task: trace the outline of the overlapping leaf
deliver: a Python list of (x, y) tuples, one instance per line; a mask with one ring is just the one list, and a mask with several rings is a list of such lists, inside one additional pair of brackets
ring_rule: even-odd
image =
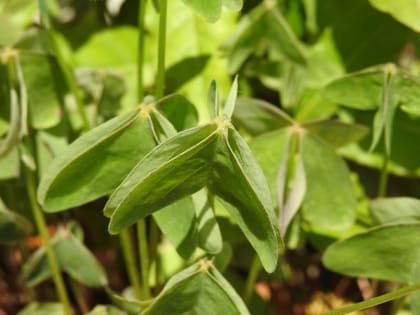
[(243, 2), (242, 0), (183, 0), (186, 4), (196, 11), (198, 14), (204, 18), (209, 22), (216, 22), (219, 18), (221, 14), (222, 10), (222, 5), (227, 7), (227, 8), (235, 11), (239, 11), (242, 8)]
[(133, 169), (111, 196), (104, 210), (106, 215), (111, 216), (109, 231), (115, 233), (165, 206), (173, 202), (193, 193), (206, 186), (213, 192), (235, 206), (230, 208), (230, 213), (241, 228), (262, 259), (264, 267), (270, 271), (274, 270), (277, 261), (278, 245), (278, 238), (274, 215), (267, 185), (261, 171), (244, 141), (228, 122), (218, 118), (213, 122), (203, 126), (186, 130), (171, 138), (156, 147)]
[(171, 278), (161, 293), (145, 311), (140, 314), (147, 315), (169, 314), (178, 315), (200, 314), (205, 315), (220, 314), (225, 313), (234, 315), (248, 315), (249, 312), (240, 298), (231, 286), (209, 261), (201, 261), (196, 264), (182, 271)]

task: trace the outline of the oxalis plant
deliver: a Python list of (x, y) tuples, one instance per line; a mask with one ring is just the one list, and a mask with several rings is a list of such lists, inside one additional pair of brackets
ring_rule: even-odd
[[(420, 204), (417, 185), (410, 197), (398, 194), (392, 184), (396, 175), (419, 177), (418, 145), (420, 110), (420, 84), (409, 48), (393, 46), (372, 57), (346, 30), (348, 4), (331, 1), (154, 0), (122, 1), (119, 6), (103, 1), (74, 6), (41, 0), (18, 3), (10, 0), (0, 5), (0, 17), (11, 31), (0, 35), (0, 241), (5, 257), (20, 257), (18, 274), (29, 297), (19, 314), (262, 314), (293, 313), (276, 299), (276, 286), (290, 289), (290, 300), (295, 302), (293, 287), (308, 285), (297, 277), (321, 281), (328, 269), (342, 276), (337, 288), (354, 278), (354, 286), (360, 288), (359, 300), (327, 295), (306, 302), (305, 314), (350, 314), (392, 301), (392, 307), (379, 309), (380, 314), (420, 314), (419, 222)], [(403, 12), (419, 12), (414, 4), (401, 4), (401, 10), (386, 2), (353, 0), (352, 7), (364, 20), (363, 31), (381, 24), (389, 34), (417, 46), (418, 20)], [(102, 243), (122, 261), (117, 271), (98, 253), (94, 242)], [(83, 9), (98, 15), (83, 5), (103, 13), (104, 28), (90, 25), (90, 18), (77, 20)], [(66, 34), (66, 22), (89, 29), (89, 39), (80, 32)], [(40, 295), (50, 278), (54, 286), (49, 303)], [(103, 294), (97, 301), (86, 298), (87, 287)], [(2, 279), (8, 269), (8, 262), (0, 264)], [(344, 47), (352, 47), (359, 52), (352, 56)], [(371, 172), (379, 177), (372, 185)], [(275, 311), (269, 304), (282, 304)], [(315, 275), (314, 266), (306, 262), (315, 258)], [(123, 273), (123, 280), (114, 281)]]

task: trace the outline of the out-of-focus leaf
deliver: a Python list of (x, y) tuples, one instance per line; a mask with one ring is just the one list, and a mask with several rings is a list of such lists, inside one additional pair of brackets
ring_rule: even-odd
[[(14, 89), (10, 89), (10, 121), (8, 130), (7, 134), (4, 139), (0, 139), (0, 159), (7, 155), (15, 146), (17, 142), (18, 137), (19, 137), (21, 113), (18, 102), (18, 97), (16, 92)], [(7, 102), (4, 106), (8, 106)]]
[(230, 285), (209, 261), (204, 260), (182, 271), (171, 278), (161, 293), (146, 310), (142, 314), (147, 315), (162, 314), (185, 315), (200, 314), (205, 315), (226, 313), (234, 315), (248, 315), (249, 313), (241, 299)]
[(405, 223), (409, 222), (412, 223), (416, 222), (420, 222), (420, 200), (412, 198), (406, 197), (395, 197), (393, 198), (381, 198), (372, 200), (369, 205), (369, 209), (372, 216), (376, 223), (380, 224), (399, 223)]
[(400, 282), (407, 283), (418, 283), (419, 278), (413, 280), (413, 272), (418, 266), (419, 248), (417, 245), (420, 241), (420, 224), (403, 224), (391, 225), (374, 228), (366, 232), (355, 235), (349, 238), (335, 243), (328, 248), (323, 257), (323, 262), (326, 267), (336, 272), (358, 277), (367, 277)]
[(239, 98), (232, 118), (234, 125), (239, 129), (243, 129), (248, 133), (254, 136), (289, 126), (293, 124), (293, 120), (285, 113), (271, 104), (261, 100), (253, 99)]
[(24, 83), (27, 91), (29, 110), (29, 117), (30, 125), (37, 129), (45, 129), (56, 125), (60, 120), (60, 107), (63, 102), (63, 86), (61, 85), (64, 81), (62, 77), (62, 73), (54, 57), (50, 55), (40, 54), (33, 54), (21, 53), (19, 59), (22, 68)]
[(178, 90), (182, 86), (189, 81), (202, 72), (206, 66), (210, 58), (210, 55), (202, 55), (198, 56), (194, 56), (185, 58), (171, 66), (166, 70), (165, 75), (165, 88), (167, 92), (174, 92)]
[(391, 0), (369, 0), (370, 4), (377, 9), (381, 11), (389, 14), (395, 18), (396, 20), (409, 27), (417, 32), (420, 32), (420, 10), (418, 1), (412, 0), (401, 2), (395, 2)]
[(306, 135), (303, 139), (303, 154), (304, 166), (307, 183), (307, 188), (302, 207), (303, 218), (311, 224), (327, 228), (333, 230), (343, 230), (348, 228), (353, 224), (355, 217), (356, 205), (356, 195), (350, 177), (349, 171), (344, 161), (337, 155), (327, 145), (310, 135)]
[(23, 239), (27, 236), (29, 236), (32, 231), (32, 226), (30, 222), (24, 217), (18, 214), (13, 212), (7, 208), (0, 198), (0, 243), (9, 244), (14, 243)]
[(224, 241), (223, 246), (223, 247), (220, 253), (215, 256), (214, 260), (214, 264), (217, 269), (222, 273), (225, 271), (229, 264), (231, 260), (233, 255), (233, 251), (231, 246), (229, 243), (225, 242)]
[(37, 160), (38, 172), (41, 177), (46, 171), (50, 165), (53, 159), (57, 157), (59, 153), (63, 151), (68, 145), (64, 128), (59, 128), (63, 126), (58, 125), (57, 128), (50, 129), (37, 132), (36, 137), (36, 144)]
[[(339, 3), (334, 0), (325, 0), (316, 2), (317, 6), (317, 21), (321, 30), (327, 27), (331, 29), (335, 44), (338, 50), (345, 67), (349, 71), (355, 71), (378, 64), (388, 62), (394, 60), (405, 49), (408, 41), (418, 46), (419, 40), (418, 33), (414, 32), (396, 21), (392, 17), (373, 8), (368, 1), (364, 0), (340, 1)], [(400, 7), (400, 0), (394, 4)], [(387, 36), (375, 36), (380, 33)], [(356, 19), (359, 23), (353, 23)], [(361, 38), (367, 39), (361, 42)]]
[(240, 11), (242, 9), (243, 5), (243, 0), (222, 0), (224, 6), (231, 10), (236, 11)]
[(326, 142), (331, 146), (337, 148), (346, 145), (350, 143), (356, 142), (362, 138), (367, 134), (368, 130), (365, 126), (356, 124), (349, 124), (334, 120), (322, 120), (320, 121), (314, 121), (302, 124), (302, 127)]
[(129, 314), (131, 314), (136, 315), (141, 313), (147, 305), (149, 305), (152, 301), (153, 300), (145, 301), (140, 301), (129, 299), (114, 292), (109, 288), (107, 287), (106, 286), (105, 291), (112, 302), (120, 308)]
[[(102, 267), (93, 255), (83, 244), (79, 238), (81, 234), (73, 235), (72, 231), (77, 233), (77, 229), (70, 229), (70, 225), (66, 227), (59, 227), (55, 235), (51, 240), (52, 249), (55, 253), (60, 268), (66, 272), (74, 279), (88, 286), (97, 287), (105, 286), (107, 282), (106, 274)], [(27, 260), (23, 269), (23, 276), (28, 286), (34, 286), (47, 279), (51, 276), (51, 272), (46, 255), (45, 248), (41, 247)]]
[(0, 179), (4, 179), (15, 178), (19, 176), (20, 172), (20, 163), (18, 147), (16, 145), (8, 154), (0, 159)]
[(20, 315), (66, 315), (66, 311), (63, 305), (59, 303), (44, 303), (32, 302), (17, 314)]
[(275, 2), (264, 2), (245, 15), (238, 25), (236, 30), (228, 40), (225, 46), (230, 52), (229, 70), (233, 73), (237, 72), (246, 59), (255, 51), (255, 47), (259, 46), (264, 42), (277, 53), (285, 56), (292, 61), (301, 64), (305, 64), (306, 60), (305, 53), (298, 40), (288, 24), (276, 6)]
[(97, 305), (93, 310), (86, 314), (87, 315), (123, 315), (126, 314), (122, 311), (112, 306), (108, 305)]
[(213, 0), (209, 1), (203, 0), (182, 0), (190, 7), (201, 16), (209, 22), (214, 22), (218, 20), (220, 16), (222, 9), (222, 0)]

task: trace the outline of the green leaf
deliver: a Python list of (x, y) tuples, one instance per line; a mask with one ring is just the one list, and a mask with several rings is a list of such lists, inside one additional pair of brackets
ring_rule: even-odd
[(326, 267), (336, 272), (351, 276), (362, 277), (367, 277), (400, 282), (407, 283), (417, 283), (418, 279), (413, 278), (413, 272), (419, 263), (418, 258), (420, 253), (418, 245), (420, 241), (420, 224), (401, 224), (378, 227), (356, 235), (344, 240), (335, 243), (328, 248), (323, 257), (323, 262)]
[(210, 55), (201, 55), (197, 56), (187, 57), (179, 61), (172, 65), (166, 70), (165, 75), (165, 88), (167, 92), (174, 92), (198, 75), (203, 71), (210, 59)]
[(140, 301), (128, 298), (124, 296), (122, 296), (112, 291), (109, 287), (105, 287), (105, 291), (112, 302), (120, 308), (129, 314), (137, 315), (141, 313), (144, 309), (146, 307), (152, 302), (152, 300), (142, 301)]
[(209, 22), (216, 22), (219, 18), (221, 14), (222, 8), (222, 0), (183, 0), (186, 4), (192, 8), (195, 12), (201, 16), (206, 20)]
[(412, 0), (401, 2), (397, 2), (390, 0), (369, 0), (370, 4), (377, 9), (381, 11), (389, 14), (395, 18), (396, 20), (409, 27), (415, 31), (420, 33), (420, 11), (419, 4), (417, 0)]
[(273, 272), (276, 266), (278, 258), (279, 236), (276, 219), (268, 186), (262, 171), (246, 143), (237, 132), (232, 128), (228, 128), (224, 137), (224, 143), (217, 146), (216, 158), (209, 188), (213, 192), (232, 205), (225, 204), (226, 208), (245, 235), (258, 254), (264, 267), (269, 272)]
[(217, 138), (217, 127), (214, 123), (204, 126), (186, 130), (171, 138), (156, 147), (141, 161), (137, 164), (112, 194), (105, 207), (104, 212), (106, 216), (111, 216), (109, 232), (114, 234), (159, 209), (168, 205), (173, 202), (197, 191), (204, 186), (207, 181), (209, 171), (207, 159), (212, 154), (211, 149)]
[(324, 87), (323, 91), (323, 96), (337, 103), (342, 104), (355, 109), (366, 110), (376, 109), (381, 106), (385, 75), (381, 66), (377, 66), (349, 74), (335, 80), (334, 80)]
[(231, 119), (232, 116), (235, 108), (237, 98), (238, 90), (238, 77), (236, 76), (233, 82), (227, 98), (225, 102), (223, 110), (222, 115), (224, 118)]
[(303, 139), (303, 158), (307, 184), (306, 194), (302, 206), (302, 213), (305, 220), (314, 225), (327, 228), (333, 230), (343, 230), (348, 228), (352, 225), (355, 218), (356, 204), (356, 195), (350, 178), (350, 174), (345, 162), (332, 151), (327, 145), (310, 135), (305, 135)]
[(159, 315), (163, 314), (184, 315), (202, 314), (203, 315), (223, 314), (223, 313), (235, 315), (248, 315), (249, 313), (244, 304), (240, 298), (231, 286), (216, 269), (212, 266), (211, 262), (204, 260), (182, 271), (169, 280), (167, 284), (161, 293), (145, 311), (143, 315)]
[(306, 55), (299, 41), (282, 15), (274, 2), (264, 2), (256, 7), (250, 12), (242, 18), (233, 34), (227, 41), (225, 46), (229, 51), (229, 69), (231, 73), (236, 73), (248, 57), (255, 52), (255, 47), (259, 47), (262, 44), (266, 44), (277, 53), (284, 56), (293, 62), (300, 64), (305, 64), (306, 60)]
[[(76, 228), (71, 229), (71, 224), (66, 227), (59, 227), (55, 235), (51, 240), (51, 244), (59, 265), (62, 270), (66, 272), (74, 279), (88, 286), (97, 287), (105, 286), (107, 283), (106, 275), (102, 267), (93, 255), (83, 244), (78, 235), (72, 233), (78, 233)], [(47, 279), (51, 276), (51, 272), (46, 255), (45, 248), (41, 247), (28, 259), (23, 268), (23, 276), (28, 286), (34, 286)]]
[(157, 110), (167, 118), (171, 122), (175, 129), (179, 131), (196, 126), (198, 121), (198, 115), (197, 111), (195, 107), (188, 99), (183, 96), (179, 94), (174, 94), (165, 97), (159, 100), (156, 105)]
[(66, 315), (66, 311), (63, 305), (59, 303), (45, 303), (31, 302), (31, 303), (27, 305), (24, 309), (19, 312), (18, 315)]
[(398, 94), (398, 101), (400, 105), (401, 110), (415, 117), (420, 117), (420, 105), (418, 101), (420, 96), (420, 82), (419, 78), (402, 71), (401, 71), (395, 80), (394, 84), (396, 90)]
[(211, 195), (211, 193), (207, 192), (204, 189), (199, 191), (193, 196), (195, 205), (197, 220), (198, 238), (199, 246), (207, 252), (213, 255), (218, 254), (222, 250), (223, 246), (223, 242), (221, 232), (215, 216), (214, 209), (214, 196)]
[(285, 113), (278, 108), (265, 101), (255, 99), (239, 98), (233, 114), (233, 124), (239, 129), (243, 129), (251, 135), (255, 136), (278, 129), (284, 128), (293, 124), (293, 120)]
[[(118, 185), (133, 166), (149, 151), (155, 146), (155, 141), (151, 132), (151, 126), (147, 106), (112, 119), (81, 136), (58, 155), (42, 178), (38, 190), (38, 199), (44, 206), (45, 211), (54, 212), (80, 205), (96, 199), (109, 193)], [(143, 140), (139, 146), (139, 139)]]
[(370, 213), (373, 218), (378, 224), (401, 223), (411, 223), (420, 222), (420, 200), (414, 198), (404, 197), (394, 197), (392, 198), (381, 198), (372, 200), (369, 204)]
[(262, 169), (264, 174), (267, 179), (271, 192), (272, 200), (278, 201), (278, 193), (277, 182), (281, 166), (288, 160), (288, 152), (290, 137), (290, 132), (284, 129), (280, 129), (272, 132), (266, 133), (260, 136), (253, 138), (250, 142), (250, 146), (255, 157)]
[(195, 208), (191, 197), (186, 197), (169, 205), (157, 212), (153, 214), (157, 224), (163, 233), (170, 241), (176, 249), (180, 256), (187, 260), (191, 257), (197, 246), (197, 232)]
[(31, 234), (32, 230), (32, 226), (30, 222), (24, 217), (8, 209), (0, 198), (0, 243), (7, 244), (12, 244), (23, 239)]
[(29, 119), (30, 125), (36, 129), (45, 129), (53, 126), (59, 123), (60, 119), (60, 108), (63, 103), (63, 86), (61, 85), (63, 81), (62, 74), (56, 60), (53, 56), (44, 54), (32, 54), (23, 53), (18, 57), (22, 68), (24, 82), (27, 91), (29, 110)]
[[(14, 147), (18, 140), (20, 128), (20, 117), (21, 115), (18, 102), (18, 97), (16, 92), (14, 89), (10, 89), (10, 118), (9, 129), (5, 138), (0, 140), (0, 159), (4, 158)], [(6, 105), (7, 107), (7, 102)]]
[(332, 120), (321, 120), (319, 121), (313, 121), (306, 123), (302, 124), (302, 127), (307, 130), (313, 135), (318, 137), (333, 147), (336, 148), (355, 142), (363, 138), (368, 132), (368, 128), (363, 125), (357, 124), (349, 124), (338, 121)]

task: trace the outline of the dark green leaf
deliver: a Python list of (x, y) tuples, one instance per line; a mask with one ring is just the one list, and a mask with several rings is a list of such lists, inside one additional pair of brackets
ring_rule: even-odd
[(198, 121), (198, 115), (197, 111), (195, 107), (188, 99), (181, 95), (177, 94), (172, 94), (174, 95), (167, 96), (161, 99), (157, 102), (156, 107), (160, 113), (161, 113), (171, 122), (175, 129), (179, 131), (196, 126)]
[(210, 55), (202, 55), (198, 56), (189, 57), (185, 58), (173, 65), (168, 68), (165, 73), (165, 89), (170, 93), (176, 91), (203, 71), (207, 64), (210, 59)]

